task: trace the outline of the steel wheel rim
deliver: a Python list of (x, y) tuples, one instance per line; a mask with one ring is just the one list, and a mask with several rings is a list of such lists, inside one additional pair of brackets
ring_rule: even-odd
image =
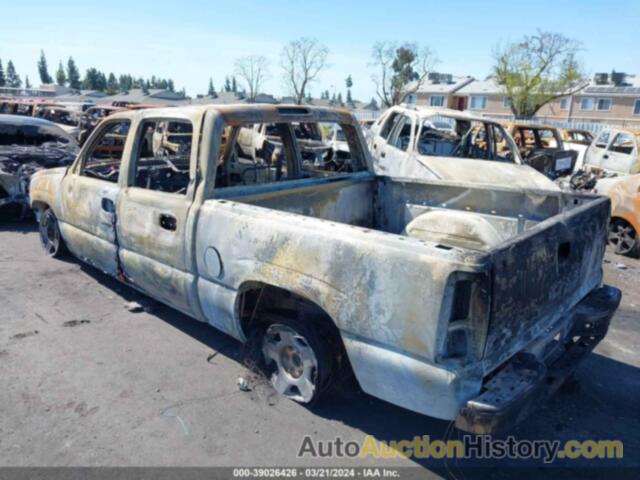
[(608, 239), (610, 244), (614, 246), (615, 253), (620, 254), (625, 254), (630, 252), (634, 247), (637, 241), (636, 233), (631, 226), (618, 222), (611, 226)]
[(54, 255), (57, 251), (59, 243), (59, 232), (55, 220), (51, 214), (47, 214), (40, 230), (41, 243), (48, 256)]
[(270, 379), (275, 390), (281, 395), (301, 403), (309, 403), (313, 398), (317, 388), (317, 377), (318, 363), (316, 355), (306, 339), (292, 328), (281, 324), (271, 324), (263, 337), (262, 349), (266, 365), (276, 365)]

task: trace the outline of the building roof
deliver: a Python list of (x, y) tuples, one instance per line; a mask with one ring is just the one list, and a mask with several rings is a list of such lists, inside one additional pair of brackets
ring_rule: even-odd
[(470, 76), (458, 76), (447, 74), (434, 73), (429, 75), (428, 79), (422, 84), (418, 90), (418, 93), (427, 94), (431, 93), (440, 94), (450, 94), (457, 91), (474, 80), (474, 78)]
[(484, 80), (478, 80), (474, 79), (470, 82), (458, 90), (456, 93), (461, 95), (480, 94), (498, 94), (503, 93), (502, 88), (496, 81), (494, 78), (489, 78)]

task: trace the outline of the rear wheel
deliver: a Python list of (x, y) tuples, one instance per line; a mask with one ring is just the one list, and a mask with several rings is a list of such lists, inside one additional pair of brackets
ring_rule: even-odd
[(51, 209), (47, 209), (40, 215), (39, 230), (41, 243), (44, 250), (47, 255), (54, 258), (60, 258), (67, 252), (66, 247), (60, 233), (58, 222), (56, 217)]
[(616, 254), (622, 255), (633, 256), (637, 257), (640, 253), (640, 241), (638, 237), (638, 232), (636, 232), (632, 225), (622, 219), (613, 219), (610, 224), (609, 228), (608, 241), (613, 247)]
[(320, 334), (318, 325), (312, 321), (306, 321), (282, 317), (271, 319), (262, 337), (262, 351), (268, 374), (272, 385), (279, 394), (297, 402), (310, 405), (316, 404), (329, 387), (333, 362), (330, 346), (325, 339), (325, 335)]

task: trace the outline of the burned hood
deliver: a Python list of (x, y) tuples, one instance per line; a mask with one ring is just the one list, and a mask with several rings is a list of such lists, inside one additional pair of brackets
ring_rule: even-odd
[(558, 191), (559, 187), (551, 180), (529, 166), (503, 162), (452, 157), (440, 157), (419, 155), (417, 159), (420, 164), (440, 179), (468, 183), (516, 188), (538, 189), (552, 191)]

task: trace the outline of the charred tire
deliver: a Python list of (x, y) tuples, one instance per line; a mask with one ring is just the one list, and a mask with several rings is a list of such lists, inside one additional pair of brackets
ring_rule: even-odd
[(613, 247), (616, 254), (634, 257), (640, 256), (640, 238), (631, 224), (624, 220), (619, 218), (615, 218), (610, 221), (608, 236), (608, 241)]
[(276, 391), (281, 395), (297, 402), (310, 406), (317, 405), (326, 394), (330, 387), (332, 382), (335, 359), (331, 345), (327, 340), (330, 333), (314, 320), (300, 320), (283, 316), (269, 315), (263, 330), (261, 342), (262, 354), (267, 375)]
[(61, 258), (67, 253), (67, 249), (63, 239), (60, 233), (58, 222), (55, 215), (51, 209), (45, 209), (40, 216), (39, 229), (41, 245), (48, 256), (54, 258)]

